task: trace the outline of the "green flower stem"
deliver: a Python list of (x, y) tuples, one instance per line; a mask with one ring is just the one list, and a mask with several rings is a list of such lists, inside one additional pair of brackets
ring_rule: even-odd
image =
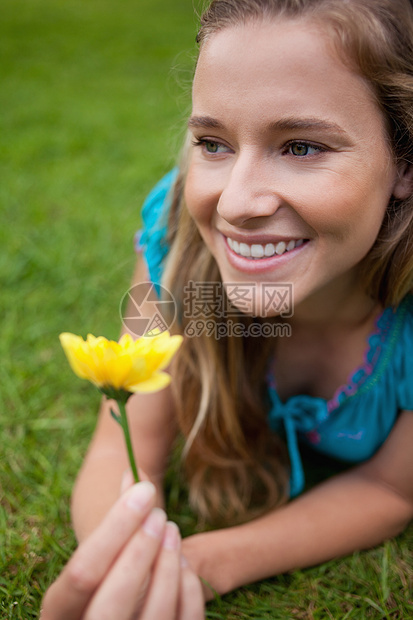
[(139, 478), (137, 468), (134, 457), (131, 439), (129, 429), (126, 411), (125, 403), (119, 400), (115, 402), (117, 402), (121, 418), (121, 424), (124, 432), (125, 438), (129, 459), (133, 474), (135, 483), (139, 482)]

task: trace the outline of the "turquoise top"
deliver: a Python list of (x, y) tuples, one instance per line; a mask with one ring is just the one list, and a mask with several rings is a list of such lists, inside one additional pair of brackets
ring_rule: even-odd
[[(357, 463), (369, 459), (382, 445), (391, 431), (401, 410), (413, 410), (413, 295), (408, 295), (396, 310), (387, 307), (377, 319), (374, 331), (369, 337), (364, 362), (350, 377), (347, 383), (339, 388), (330, 400), (304, 395), (293, 396), (283, 403), (278, 396), (274, 379), (269, 376), (268, 385), (271, 406), (268, 416), (269, 427), (278, 432), (284, 430), (288, 447), (291, 465), (290, 493), (292, 497), (302, 492), (305, 482), (299, 449), (299, 441), (307, 444), (322, 453), (349, 463)], [(163, 270), (163, 262), (168, 252), (166, 241), (166, 220), (170, 205), (170, 190), (177, 173), (174, 169), (152, 190), (144, 204), (142, 213), (144, 228), (139, 240), (147, 263), (151, 280), (155, 285), (160, 282)]]

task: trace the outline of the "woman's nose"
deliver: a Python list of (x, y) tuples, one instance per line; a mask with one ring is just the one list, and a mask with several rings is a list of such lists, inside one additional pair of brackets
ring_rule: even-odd
[(282, 200), (276, 188), (276, 173), (273, 163), (260, 162), (255, 158), (240, 155), (229, 170), (221, 192), (217, 207), (218, 214), (232, 225), (239, 227), (251, 222), (254, 218), (268, 217), (272, 216), (282, 204)]

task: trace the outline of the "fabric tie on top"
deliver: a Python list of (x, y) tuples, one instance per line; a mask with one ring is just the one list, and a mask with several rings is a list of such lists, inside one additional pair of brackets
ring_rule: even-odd
[(298, 444), (297, 433), (307, 433), (313, 430), (317, 425), (328, 417), (328, 413), (326, 401), (320, 398), (301, 395), (291, 397), (284, 404), (280, 399), (274, 386), (269, 384), (268, 390), (272, 405), (268, 415), (268, 422), (272, 430), (276, 432), (280, 431), (280, 423), (283, 421), (285, 432), (291, 467), (290, 482), (290, 497), (294, 497), (298, 495), (303, 491), (305, 484), (304, 472)]

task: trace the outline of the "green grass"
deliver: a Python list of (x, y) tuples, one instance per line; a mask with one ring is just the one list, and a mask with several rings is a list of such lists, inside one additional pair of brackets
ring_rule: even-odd
[[(64, 0), (2, 0), (0, 26), (0, 239), (2, 251), (0, 255), (0, 427), (2, 446), (0, 457), (0, 619), (37, 618), (42, 593), (59, 572), (76, 545), (70, 525), (69, 503), (71, 488), (93, 430), (99, 397), (91, 387), (76, 382), (61, 352), (57, 334), (66, 330), (85, 335), (89, 331), (117, 338), (119, 328), (118, 305), (129, 283), (134, 263), (132, 237), (139, 224), (139, 209), (146, 192), (175, 163), (182, 135), (182, 121), (188, 109), (195, 26), (192, 0)], [(231, 619), (409, 618), (413, 616), (413, 528), (400, 537), (373, 550), (307, 570), (282, 576), (242, 589), (208, 606), (208, 618)], [(188, 534), (194, 522), (179, 510), (180, 489), (172, 488), (171, 511)]]

